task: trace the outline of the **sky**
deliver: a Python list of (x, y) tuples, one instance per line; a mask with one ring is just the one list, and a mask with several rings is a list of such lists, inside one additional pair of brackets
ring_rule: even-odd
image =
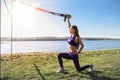
[[(120, 0), (24, 0), (26, 1), (41, 8), (51, 11), (59, 13), (68, 14), (72, 15), (71, 22), (72, 25), (77, 25), (78, 29), (79, 29), (79, 33), (81, 37), (101, 37), (116, 38), (120, 38)], [(18, 2), (13, 2), (13, 7), (11, 7), (11, 0), (6, 0), (8, 8), (12, 15), (12, 19), (13, 23), (12, 22), (13, 32), (13, 37), (44, 37), (48, 36), (61, 37), (68, 37), (70, 34), (68, 30), (68, 26), (66, 21), (65, 23), (63, 17), (53, 15), (39, 11), (38, 11), (33, 8), (22, 4)], [(9, 15), (3, 0), (1, 0), (1, 29), (2, 33), (1, 36), (4, 37), (10, 37), (11, 31), (11, 18)]]

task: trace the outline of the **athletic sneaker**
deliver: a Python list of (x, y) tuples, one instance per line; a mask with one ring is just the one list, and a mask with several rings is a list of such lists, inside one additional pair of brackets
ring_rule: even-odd
[(56, 73), (64, 73), (65, 72), (64, 69), (59, 69), (61, 70), (56, 71)]
[(89, 72), (93, 72), (94, 70), (94, 66), (92, 65), (90, 65)]

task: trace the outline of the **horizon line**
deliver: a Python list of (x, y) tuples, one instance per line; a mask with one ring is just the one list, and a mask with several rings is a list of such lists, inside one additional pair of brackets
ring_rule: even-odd
[[(28, 36), (24, 36), (26, 37), (11, 37), (14, 38), (66, 38), (70, 36), (30, 36), (32, 37)], [(99, 36), (101, 37), (97, 36), (81, 36), (81, 38), (115, 38), (120, 39), (120, 37), (105, 37)], [(0, 38), (12, 38), (10, 37), (6, 36), (8, 37), (5, 36)]]

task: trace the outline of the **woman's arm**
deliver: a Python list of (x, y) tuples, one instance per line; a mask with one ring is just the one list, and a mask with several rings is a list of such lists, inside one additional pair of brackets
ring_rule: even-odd
[(79, 38), (79, 43), (81, 46), (79, 52), (78, 50), (78, 54), (81, 53), (82, 49), (83, 51), (84, 45), (80, 37)]

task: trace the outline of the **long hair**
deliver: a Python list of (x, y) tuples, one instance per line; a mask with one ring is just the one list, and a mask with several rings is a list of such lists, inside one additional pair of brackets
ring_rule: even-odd
[(79, 34), (79, 33), (78, 29), (76, 25), (73, 25), (72, 27), (75, 31), (75, 35), (79, 37), (80, 37)]
[[(75, 34), (78, 38), (79, 36), (80, 38), (79, 33), (78, 29), (76, 25), (73, 25), (72, 27), (75, 31)], [(79, 45), (77, 45), (77, 48), (79, 48)], [(79, 41), (78, 42), (79, 44)]]

